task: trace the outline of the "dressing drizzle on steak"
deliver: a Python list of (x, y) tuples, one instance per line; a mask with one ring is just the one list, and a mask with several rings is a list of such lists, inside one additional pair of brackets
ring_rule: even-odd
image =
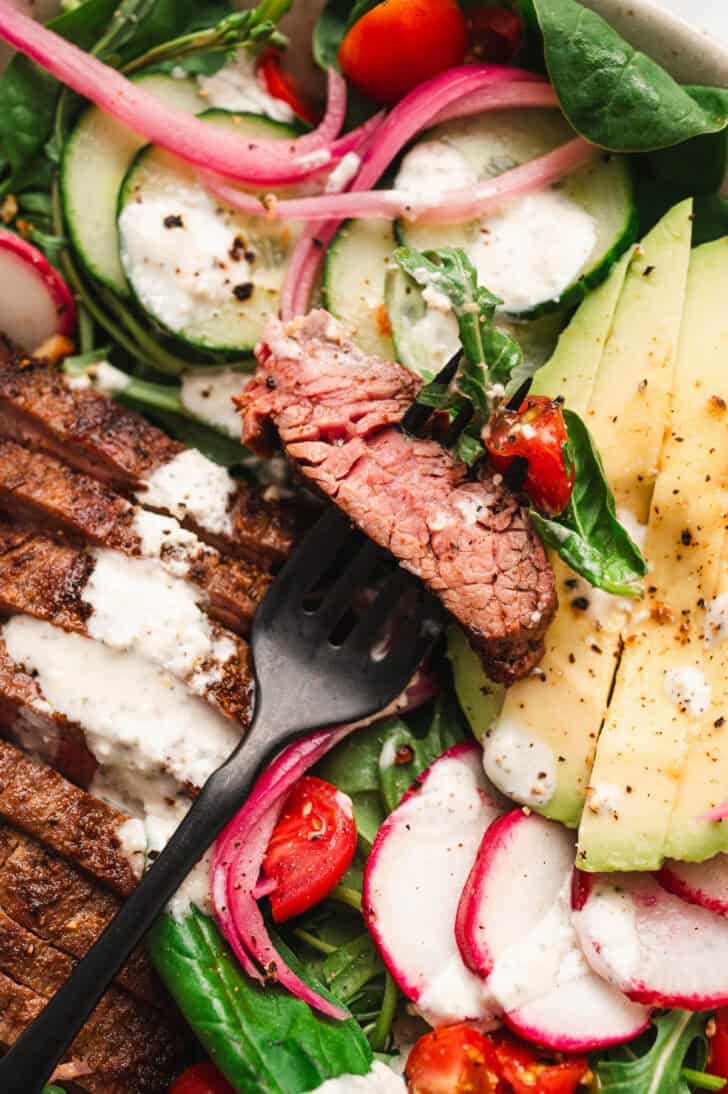
[(373, 540), (390, 551), (413, 573), (425, 582), (469, 633), (493, 679), (510, 683), (528, 673), (543, 654), (543, 635), (556, 607), (554, 576), (543, 547), (518, 500), (504, 487), (501, 477), (484, 469), (477, 481), (468, 481), (467, 468), (434, 440), (412, 438), (396, 428), (420, 387), (420, 382), (401, 366), (366, 356), (352, 344), (345, 329), (322, 310), (285, 325), (273, 319), (257, 351), (258, 371), (239, 399), (245, 443), (265, 449), (270, 425), (275, 427), (288, 455), (308, 478), (350, 516)]

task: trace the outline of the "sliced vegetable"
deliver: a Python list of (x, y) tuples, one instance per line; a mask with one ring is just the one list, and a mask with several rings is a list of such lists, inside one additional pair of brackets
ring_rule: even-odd
[(631, 999), (658, 1007), (678, 1007), (697, 1010), (723, 1005), (728, 999), (728, 964), (723, 955), (728, 953), (728, 922), (722, 917), (687, 903), (664, 890), (650, 874), (609, 874), (587, 875), (579, 872), (574, 892), (573, 920), (585, 957), (596, 972), (620, 988)]
[(275, 922), (282, 922), (305, 911), (323, 899), (339, 881), (350, 865), (356, 849), (356, 832), (351, 799), (329, 783), (307, 774), (294, 787), (285, 803), (268, 845), (263, 865), (264, 873), (275, 885), (270, 895), (272, 915)]
[(714, 1029), (709, 1040), (709, 1052), (707, 1068), (710, 1074), (723, 1078), (728, 1081), (728, 1009), (722, 1008), (716, 1012), (714, 1020)]
[(170, 1089), (169, 1094), (233, 1094), (233, 1089), (213, 1064), (209, 1063), (200, 1063), (188, 1069), (175, 1081)]
[[(371, 1065), (371, 1051), (359, 1025), (351, 1018), (334, 1024), (319, 1017), (312, 1009), (277, 986), (257, 984), (243, 974), (212, 920), (194, 910), (182, 919), (163, 914), (149, 933), (149, 950), (154, 964), (178, 1006), (213, 1061), (239, 1094), (286, 1094), (313, 1089), (327, 1079), (346, 1073), (367, 1074)], [(295, 966), (301, 976), (310, 979), (296, 963), (292, 954), (285, 950), (285, 962)], [(320, 985), (312, 982), (312, 990), (333, 1001), (333, 997)]]
[(364, 882), (364, 911), (367, 925), (394, 980), (432, 1025), (440, 1026), (473, 1019), (488, 1023), (497, 1011), (482, 983), (463, 963), (455, 943), (454, 928), (459, 895), (471, 868), (482, 834), (502, 809), (483, 776), (481, 750), (474, 742), (457, 746), (437, 759), (382, 825), (367, 863)]
[(257, 70), (264, 82), (267, 90), (270, 95), (288, 104), (297, 117), (309, 124), (314, 125), (316, 121), (315, 111), (298, 88), (294, 79), (283, 67), (281, 51), (269, 47), (260, 56)]
[[(285, 270), (298, 230), (294, 225), (245, 216), (223, 207), (201, 190), (194, 171), (159, 148), (148, 146), (137, 155), (122, 185), (119, 202), (119, 236), (122, 265), (132, 292), (153, 321), (183, 342), (200, 349), (231, 353), (251, 352), (268, 316), (278, 312)], [(293, 132), (286, 126), (258, 116), (211, 111), (204, 115), (203, 125), (237, 133), (241, 141), (275, 133), (282, 142)]]
[(728, 915), (728, 854), (720, 853), (712, 858), (700, 863), (679, 862), (669, 859), (661, 869), (659, 875), (660, 883), (669, 891), (687, 901), (721, 915)]
[(424, 81), (447, 69), (463, 63), (466, 47), (466, 26), (462, 11), (456, 0), (386, 0), (376, 5), (353, 24), (344, 38), (339, 51), (339, 61), (343, 72), (359, 90), (377, 102), (393, 104)]
[(393, 227), (390, 222), (374, 222), (355, 220), (345, 222), (339, 229), (326, 252), (323, 288), (325, 305), (332, 314), (351, 325), (355, 340), (366, 352), (388, 359), (394, 356), (388, 310), (385, 304), (385, 279), (395, 245)]
[(566, 465), (565, 453), (568, 437), (561, 403), (542, 396), (528, 396), (518, 410), (501, 409), (491, 419), (486, 427), (485, 442), (491, 463), (498, 471), (507, 473), (516, 459), (528, 461), (522, 488), (541, 512), (555, 516), (563, 512), (571, 498), (574, 482), (574, 467)]
[(405, 1073), (410, 1094), (499, 1094), (502, 1090), (500, 1079), (500, 1070), (495, 1048), (489, 1038), (471, 1027), (463, 1024), (432, 1031), (419, 1039), (408, 1056)]
[[(119, 257), (119, 243), (116, 219), (120, 188), (132, 160), (144, 141), (100, 109), (92, 106), (83, 112), (64, 146), (60, 178), (64, 217), (74, 249), (90, 275), (122, 296), (129, 296), (129, 289)], [(189, 79), (179, 79), (156, 72), (135, 76), (132, 82), (143, 87), (162, 101), (190, 114), (200, 113), (206, 109), (204, 100), (199, 97), (195, 83)]]
[(76, 314), (74, 300), (65, 281), (38, 249), (12, 232), (0, 228), (0, 276), (3, 286), (3, 302), (0, 311), (0, 331), (21, 347), (31, 352), (55, 334), (68, 335), (75, 329)]
[(530, 1048), (505, 1035), (497, 1035), (494, 1039), (495, 1050), (500, 1074), (515, 1094), (574, 1094), (588, 1083), (590, 1076), (589, 1063), (585, 1057), (578, 1057), (556, 1064), (543, 1060)]
[(423, 200), (430, 189), (469, 185), (474, 196), (506, 184), (511, 195), (528, 195), (505, 209), (482, 203), (480, 215), (475, 212), (475, 199), (459, 225), (452, 224), (457, 201), (445, 197), (448, 225), (437, 225), (429, 214), (398, 222), (400, 242), (422, 251), (450, 246), (462, 248), (478, 268), (479, 279), (503, 300), (503, 311), (524, 317), (574, 305), (607, 275), (616, 260), (635, 238), (637, 225), (634, 195), (628, 164), (618, 157), (590, 159), (587, 150), (573, 142), (573, 132), (558, 111), (513, 109), (451, 121), (426, 132), (405, 157), (396, 180), (397, 188), (413, 187), (413, 199)]
[(617, 518), (614, 499), (606, 479), (601, 461), (584, 422), (573, 411), (564, 410), (568, 433), (568, 457), (574, 468), (574, 486), (568, 505), (558, 520), (549, 519), (532, 510), (531, 516), (537, 530), (546, 544), (554, 549), (569, 566), (593, 585), (615, 595), (626, 596), (641, 596), (641, 582), (647, 571), (646, 563), (639, 549)]

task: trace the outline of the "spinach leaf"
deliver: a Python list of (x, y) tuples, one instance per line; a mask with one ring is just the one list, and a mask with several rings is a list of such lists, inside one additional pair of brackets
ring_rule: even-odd
[[(641, 235), (645, 235), (669, 209), (689, 196), (693, 196), (704, 205), (714, 202), (726, 172), (728, 144), (728, 132), (721, 132), (693, 138), (676, 147), (637, 155), (632, 160), (634, 188)], [(696, 224), (694, 219), (694, 238)]]
[(313, 51), (316, 62), (323, 68), (336, 66), (341, 43), (348, 30), (365, 14), (379, 4), (382, 0), (328, 0), (315, 26), (313, 36)]
[(364, 932), (329, 955), (319, 967), (317, 976), (342, 1004), (349, 1005), (354, 998), (371, 980), (384, 975), (384, 966), (369, 933)]
[(542, 31), (548, 72), (566, 116), (575, 129), (594, 144), (615, 151), (643, 151), (671, 147), (697, 135), (721, 131), (728, 123), (728, 91), (702, 87), (682, 87), (658, 64), (632, 47), (601, 17), (574, 0), (533, 0), (533, 5)]
[(601, 460), (586, 426), (574, 411), (564, 410), (568, 433), (567, 457), (574, 465), (575, 479), (572, 497), (565, 511), (557, 518), (547, 518), (532, 509), (530, 515), (536, 529), (546, 544), (554, 549), (569, 566), (594, 586), (616, 595), (638, 597), (641, 593), (640, 581), (646, 573), (646, 563), (641, 553), (617, 518), (614, 499), (606, 478)]
[[(183, 920), (164, 914), (151, 930), (148, 943), (152, 960), (192, 1029), (218, 1067), (240, 1094), (302, 1094), (343, 1073), (366, 1074), (371, 1066), (372, 1054), (363, 1032), (353, 1019), (335, 1023), (318, 1015), (305, 1004), (276, 986), (262, 987), (245, 976), (221, 936), (214, 921), (193, 909)], [(305, 978), (310, 979), (297, 960), (281, 945), (286, 960)], [(327, 990), (316, 983), (316, 989), (328, 996)]]
[[(177, 414), (151, 407), (148, 402), (140, 403), (133, 398), (128, 401), (134, 409), (141, 409), (146, 416), (157, 421), (165, 431), (190, 447), (196, 448), (214, 462), (228, 468), (240, 467), (249, 456), (248, 450), (239, 442), (200, 422), (192, 420)], [(126, 401), (122, 394), (120, 402)]]
[(384, 742), (379, 761), (379, 776), (383, 801), (388, 812), (393, 811), (399, 804), (403, 796), (422, 772), (451, 747), (467, 739), (468, 735), (452, 692), (448, 689), (437, 700), (431, 723), (425, 736), (419, 738), (403, 723), (392, 729)]
[(610, 1050), (596, 1066), (600, 1094), (689, 1094), (687, 1079), (682, 1073), (688, 1053), (696, 1042), (704, 1041), (706, 1014), (674, 1010), (653, 1019), (655, 1034), (652, 1043), (643, 1054), (634, 1057), (631, 1046)]

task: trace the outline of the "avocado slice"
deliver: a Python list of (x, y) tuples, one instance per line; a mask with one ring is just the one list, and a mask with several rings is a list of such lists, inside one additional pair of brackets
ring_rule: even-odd
[(455, 624), (448, 628), (447, 637), (447, 655), (451, 664), (455, 689), (459, 703), (474, 735), (481, 742), (502, 708), (505, 695), (505, 687), (490, 680), (485, 671), (482, 660), (473, 648), (464, 630)]
[(728, 239), (699, 247), (691, 257), (681, 336), (664, 445), (649, 518), (646, 551), (651, 564), (646, 609), (633, 616), (598, 750), (580, 829), (578, 859), (580, 868), (593, 871), (658, 869), (664, 858), (702, 860), (728, 848), (728, 829), (724, 823), (701, 822), (697, 819), (728, 796), (726, 771), (728, 735), (723, 719), (728, 702), (728, 679), (725, 644), (706, 640), (706, 609), (728, 586), (725, 564), (728, 547), (725, 519), (728, 501), (728, 374), (725, 365), (728, 330), (725, 289), (728, 279)]
[[(649, 474), (656, 463), (662, 438), (683, 306), (691, 237), (691, 203), (687, 200), (670, 211), (642, 242), (627, 269), (612, 272), (623, 282), (606, 340), (604, 312), (597, 336), (581, 312), (593, 302), (589, 297), (573, 318), (577, 332), (563, 353), (558, 373), (578, 376), (573, 395), (603, 455), (607, 477), (614, 488), (618, 507), (628, 510), (637, 524), (648, 517), (640, 502), (654, 480)], [(582, 812), (597, 742), (614, 677), (628, 605), (586, 585), (555, 558), (554, 564), (561, 607), (546, 636), (546, 654), (537, 672), (508, 690), (501, 715), (487, 735), (483, 750), (486, 773), (500, 790), (549, 817), (576, 828)], [(579, 347), (593, 360), (596, 336), (603, 346), (590, 397), (584, 402), (581, 385), (588, 382)]]

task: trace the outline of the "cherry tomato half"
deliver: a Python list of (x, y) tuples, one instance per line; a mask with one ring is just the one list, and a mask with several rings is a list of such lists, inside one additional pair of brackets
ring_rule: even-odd
[(433, 1031), (420, 1038), (410, 1052), (405, 1069), (405, 1073), (410, 1094), (500, 1094), (501, 1090), (498, 1073), (498, 1062), (492, 1042), (482, 1034), (466, 1025), (457, 1025)]
[(728, 1008), (721, 1008), (716, 1011), (714, 1022), (715, 1030), (709, 1038), (709, 1058), (707, 1070), (711, 1074), (728, 1080)]
[(258, 61), (257, 70), (264, 82), (269, 95), (286, 103), (290, 106), (296, 116), (311, 125), (316, 124), (316, 115), (314, 110), (304, 97), (297, 87), (295, 81), (291, 75), (282, 68), (281, 52), (273, 48), (269, 48), (262, 53)]
[(173, 1084), (168, 1094), (234, 1094), (233, 1089), (211, 1062), (206, 1062), (194, 1066), (185, 1071)]
[(345, 36), (340, 48), (339, 59), (342, 72), (366, 95), (378, 102), (389, 104), (396, 102), (417, 85), (444, 70), (463, 62), (466, 50), (466, 29), (465, 18), (457, 0), (383, 0), (354, 24)]
[(523, 488), (538, 509), (550, 515), (558, 515), (564, 510), (571, 496), (574, 479), (573, 467), (567, 470), (564, 449), (568, 436), (561, 404), (546, 397), (528, 396), (518, 411), (498, 410), (486, 427), (484, 439), (492, 464), (497, 471), (506, 472), (517, 456), (528, 460), (528, 469)]
[(272, 914), (277, 923), (300, 914), (323, 899), (338, 882), (351, 863), (356, 847), (357, 834), (350, 799), (331, 784), (313, 776), (305, 775), (297, 782), (287, 800), (268, 846), (263, 866), (265, 875), (277, 883), (270, 897)]
[(532, 1049), (512, 1038), (501, 1036), (494, 1038), (495, 1053), (498, 1063), (498, 1072), (505, 1082), (505, 1089), (514, 1094), (575, 1094), (582, 1082), (589, 1072), (588, 1060), (584, 1057), (575, 1057), (563, 1062), (554, 1064), (542, 1062)]
[(515, 13), (504, 7), (485, 5), (470, 9), (467, 14), (467, 27), (469, 50), (479, 61), (490, 63), (506, 63), (512, 60), (520, 45), (522, 34), (522, 23)]

